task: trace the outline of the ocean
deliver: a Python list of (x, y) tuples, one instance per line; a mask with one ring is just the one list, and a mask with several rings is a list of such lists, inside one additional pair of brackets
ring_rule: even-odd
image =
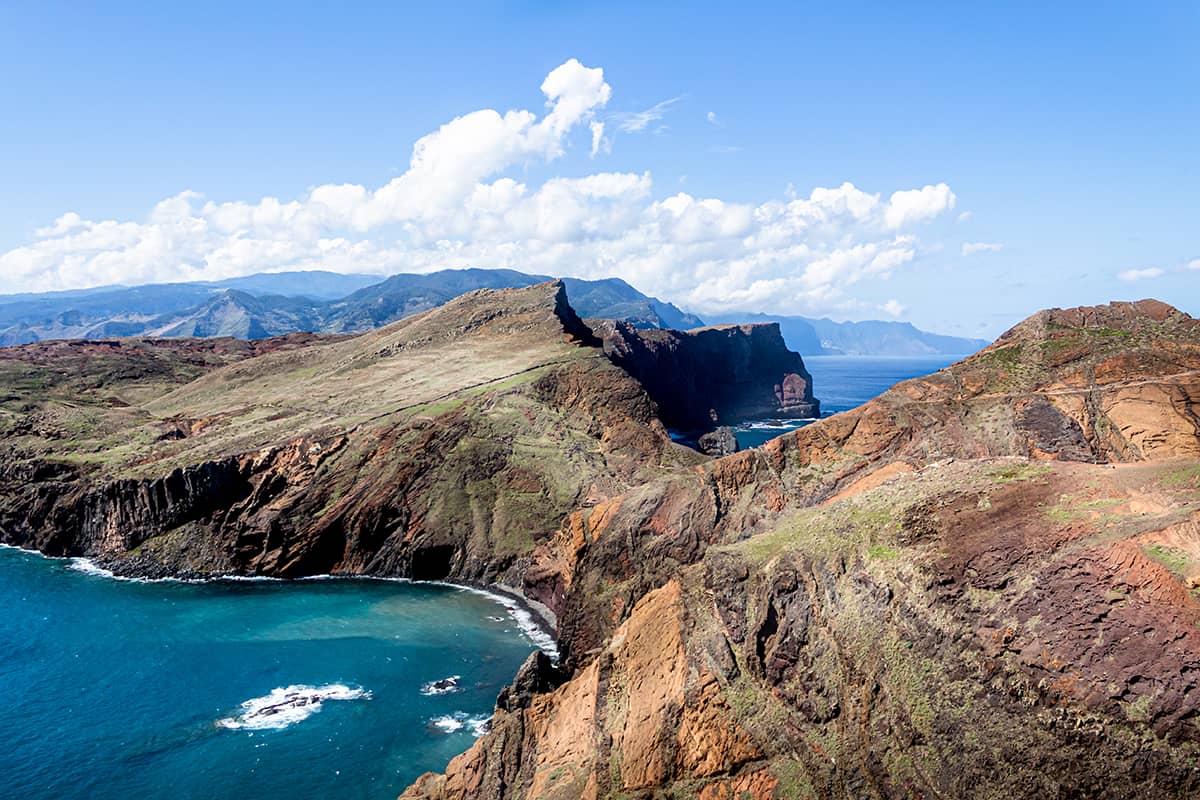
[[(822, 416), (852, 409), (879, 395), (898, 382), (930, 374), (959, 360), (961, 356), (887, 357), (836, 356), (808, 356), (803, 359), (812, 376), (814, 393), (821, 403)], [(782, 434), (809, 424), (815, 420), (754, 420), (735, 427), (736, 438), (741, 449), (756, 447)]]
[(491, 713), (496, 695), (536, 646), (508, 607), (481, 593), (438, 585), (352, 579), (294, 581), (133, 582), (78, 571), (79, 564), (0, 547), (0, 796), (6, 800), (170, 798), (290, 798), (393, 798), (424, 770), (442, 770), (451, 758), (469, 747)]

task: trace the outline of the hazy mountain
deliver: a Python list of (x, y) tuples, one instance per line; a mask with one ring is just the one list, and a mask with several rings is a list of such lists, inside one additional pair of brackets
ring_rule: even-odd
[[(0, 296), (0, 346), (50, 339), (130, 336), (207, 337), (224, 335), (253, 339), (302, 330), (325, 332), (361, 332), (440, 305), (473, 290), (523, 287), (551, 279), (547, 276), (506, 269), (471, 269), (444, 270), (426, 274), (399, 274), (386, 278), (362, 274), (345, 275), (320, 271), (258, 274), (224, 281), (101, 288), (75, 291)], [(563, 279), (572, 306), (581, 317), (625, 320), (640, 328), (690, 329), (710, 323), (778, 322), (789, 348), (804, 355), (836, 354), (904, 356), (972, 353), (986, 342), (923, 332), (907, 323), (873, 321), (840, 323), (827, 319), (744, 313), (701, 319), (657, 298), (645, 295), (621, 279)]]
[(277, 295), (287, 297), (301, 297), (316, 300), (336, 300), (363, 288), (380, 282), (383, 276), (376, 274), (344, 274), (326, 271), (315, 270), (274, 273), (263, 273), (220, 281), (204, 282), (204, 285), (241, 291), (256, 296)]
[(836, 322), (826, 318), (816, 319), (798, 316), (735, 313), (706, 318), (713, 324), (727, 323), (778, 322), (785, 340), (790, 348), (804, 355), (862, 355), (885, 356), (964, 355), (976, 352), (988, 343), (983, 340), (941, 335), (922, 331), (909, 323), (880, 321)]
[[(462, 269), (423, 274), (400, 274), (384, 279), (367, 275), (342, 275), (326, 272), (265, 273), (218, 282), (162, 284), (133, 287), (107, 287), (77, 291), (0, 296), (0, 346), (50, 339), (131, 336), (203, 337), (226, 336), (254, 339), (301, 330), (328, 332), (359, 332), (435, 307), (474, 289), (522, 287), (549, 280), (549, 276), (533, 275), (505, 269)], [(704, 323), (698, 318), (656, 298), (646, 296), (618, 278), (595, 281), (565, 279), (572, 305), (581, 316), (627, 320), (639, 327), (695, 327)]]

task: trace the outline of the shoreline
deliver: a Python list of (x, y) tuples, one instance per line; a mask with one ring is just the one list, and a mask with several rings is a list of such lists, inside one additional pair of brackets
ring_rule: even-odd
[(504, 607), (516, 623), (522, 635), (556, 662), (559, 658), (557, 639), (557, 618), (550, 609), (537, 601), (527, 597), (516, 588), (502, 583), (485, 584), (466, 581), (442, 580), (414, 580), (410, 578), (361, 574), (320, 574), (289, 578), (271, 576), (215, 575), (202, 577), (154, 576), (120, 573), (91, 558), (83, 556), (50, 556), (38, 550), (0, 542), (0, 548), (19, 551), (52, 561), (67, 562), (67, 568), (86, 575), (123, 582), (199, 584), (226, 582), (251, 582), (296, 583), (327, 580), (395, 582), (416, 586), (426, 585), (439, 586), (470, 592), (483, 596)]

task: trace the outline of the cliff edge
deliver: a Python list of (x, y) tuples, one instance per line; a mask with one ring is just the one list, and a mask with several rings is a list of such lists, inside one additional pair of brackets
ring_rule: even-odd
[(669, 428), (696, 431), (758, 418), (814, 418), (819, 416), (819, 403), (813, 396), (812, 379), (799, 355), (787, 349), (777, 324), (722, 325), (683, 331), (638, 329), (624, 321), (601, 320), (590, 323), (612, 361), (638, 379), (659, 405), (664, 422)]

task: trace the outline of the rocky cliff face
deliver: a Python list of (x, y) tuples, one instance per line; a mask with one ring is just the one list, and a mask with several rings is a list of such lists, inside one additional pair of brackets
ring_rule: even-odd
[(1179, 797), (1200, 792), (1196, 719), (1200, 706), (1200, 607), (1191, 590), (1200, 572), (1196, 532), (1200, 502), (1200, 325), (1164, 304), (1144, 302), (1043, 313), (1012, 330), (987, 350), (936, 375), (903, 384), (859, 410), (821, 421), (765, 446), (647, 485), (571, 516), (526, 572), (527, 589), (557, 609), (570, 681), (497, 714), (495, 730), (438, 776), (426, 776), (405, 794), (410, 798), (698, 796), (702, 798)]
[(90, 556), (121, 572), (149, 575), (257, 574), (291, 576), (332, 572), (462, 579), (475, 582), (520, 581), (523, 561), (570, 510), (601, 501), (665, 469), (697, 462), (702, 457), (670, 442), (643, 387), (605, 358), (593, 336), (571, 309), (559, 283), (515, 290), (479, 292), (394, 326), (357, 337), (296, 337), (258, 342), (123, 340), (29, 345), (0, 352), (0, 373), (10, 394), (3, 403), (0, 532), (3, 542), (35, 548), (49, 554)]
[(715, 326), (687, 331), (640, 330), (625, 322), (604, 320), (592, 324), (611, 360), (639, 380), (659, 406), (666, 426), (684, 430), (708, 430), (720, 425), (736, 424), (750, 418), (806, 418), (819, 416), (819, 402), (813, 397), (812, 380), (800, 356), (786, 348), (777, 324)]

